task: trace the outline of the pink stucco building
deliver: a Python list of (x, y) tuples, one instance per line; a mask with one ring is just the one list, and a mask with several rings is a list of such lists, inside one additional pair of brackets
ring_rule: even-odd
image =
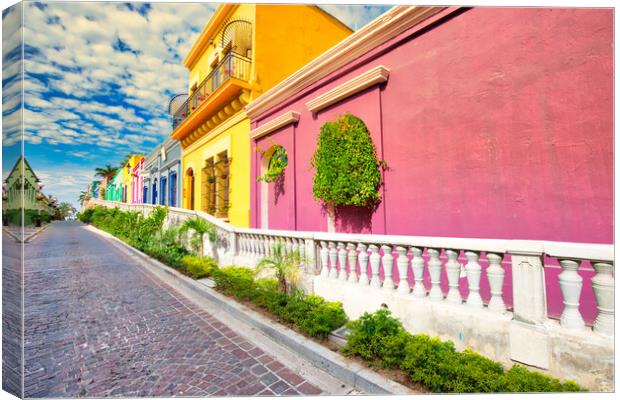
[(131, 204), (143, 204), (143, 195), (144, 179), (141, 173), (144, 167), (145, 159), (144, 157), (141, 157), (134, 167), (132, 168), (131, 173), (132, 182), (131, 187), (131, 198), (130, 200)]
[[(431, 236), (530, 239), (600, 243), (611, 243), (613, 235), (612, 131), (613, 59), (613, 17), (611, 9), (509, 8), (443, 8), (413, 7), (380, 17), (310, 63), (246, 107), (252, 121), (251, 145), (265, 151), (277, 144), (285, 148), (289, 159), (283, 181), (278, 185), (255, 181), (269, 161), (258, 152), (252, 151), (251, 225), (258, 228)], [(312, 198), (313, 170), (309, 167), (321, 125), (349, 112), (363, 120), (369, 129), (379, 157), (387, 162), (380, 206), (371, 212), (353, 208), (336, 210), (335, 220), (331, 220), (320, 202)]]

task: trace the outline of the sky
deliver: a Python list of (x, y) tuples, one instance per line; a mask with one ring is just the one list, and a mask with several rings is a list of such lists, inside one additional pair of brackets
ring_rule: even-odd
[[(43, 191), (77, 207), (78, 194), (94, 179), (94, 168), (119, 164), (127, 153), (146, 154), (171, 134), (171, 119), (166, 112), (170, 97), (187, 91), (188, 72), (182, 65), (183, 59), (217, 7), (217, 3), (160, 3), (24, 2), (23, 36), (24, 40), (24, 155), (44, 185)], [(20, 11), (18, 6), (3, 10), (3, 162), (3, 179), (8, 174), (21, 150), (20, 113)], [(389, 6), (322, 5), (324, 9), (355, 30), (360, 28), (387, 10)]]

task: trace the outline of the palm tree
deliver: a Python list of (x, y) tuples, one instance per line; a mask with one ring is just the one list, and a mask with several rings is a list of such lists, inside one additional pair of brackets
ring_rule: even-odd
[(82, 206), (87, 194), (86, 191), (81, 191), (79, 196), (78, 199), (79, 202)]
[(131, 154), (127, 154), (124, 158), (119, 165), (121, 169), (122, 168), (126, 167), (132, 155)]
[(191, 244), (195, 251), (201, 256), (203, 255), (204, 234), (208, 234), (209, 239), (213, 244), (217, 239), (217, 233), (214, 225), (199, 217), (196, 217), (191, 219), (186, 220), (182, 225), (179, 232), (183, 234), (187, 233), (190, 229), (194, 231)]
[(257, 264), (256, 269), (257, 274), (264, 270), (271, 270), (273, 271), (278, 282), (279, 291), (282, 293), (288, 293), (291, 287), (298, 283), (300, 276), (300, 267), (303, 261), (301, 256), (298, 251), (285, 252), (283, 243), (279, 242), (273, 246), (272, 255), (264, 258)]
[(107, 164), (106, 165), (103, 169), (99, 167), (95, 168), (95, 176), (103, 178), (111, 179), (117, 171), (119, 169), (116, 167), (112, 167), (111, 165)]
[(57, 218), (63, 220), (70, 216), (71, 215), (76, 211), (75, 209), (70, 203), (66, 202), (61, 202), (61, 203), (57, 205), (55, 209), (55, 213)]

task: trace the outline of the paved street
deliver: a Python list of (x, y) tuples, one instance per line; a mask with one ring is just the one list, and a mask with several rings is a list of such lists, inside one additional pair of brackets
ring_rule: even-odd
[(320, 390), (265, 353), (256, 343), (250, 343), (205, 311), (196, 306), (173, 289), (130, 261), (110, 242), (89, 231), (80, 222), (59, 222), (52, 225), (26, 246), (25, 279), (25, 397), (158, 396), (320, 394)]

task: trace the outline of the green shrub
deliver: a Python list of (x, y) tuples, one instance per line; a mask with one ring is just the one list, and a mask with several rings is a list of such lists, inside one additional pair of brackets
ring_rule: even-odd
[(252, 296), (251, 301), (258, 306), (267, 310), (276, 315), (280, 315), (282, 311), (282, 308), (286, 306), (288, 296), (278, 290), (278, 280), (271, 278), (263, 278), (255, 281), (255, 289)]
[(255, 290), (254, 275), (254, 271), (248, 268), (233, 266), (229, 266), (214, 271), (213, 278), (215, 280), (217, 288), (227, 295), (234, 296), (242, 300), (249, 300), (253, 297), (253, 293)]
[(94, 208), (87, 208), (82, 212), (77, 215), (77, 219), (82, 222), (87, 224), (91, 222), (92, 217), (95, 210)]
[(420, 334), (412, 335), (404, 330), (399, 320), (391, 316), (388, 310), (383, 309), (371, 314), (366, 313), (359, 319), (348, 324), (349, 332), (343, 353), (353, 355), (358, 355), (369, 361), (380, 362), (384, 367), (399, 368), (406, 372), (413, 382), (421, 383), (433, 392), (442, 393), (524, 392), (546, 392), (579, 391), (583, 389), (574, 382), (570, 381), (562, 382), (547, 375), (530, 371), (523, 367), (516, 365), (506, 372), (501, 364), (469, 350), (457, 353), (451, 340), (444, 342), (439, 339)]
[(510, 392), (571, 392), (582, 391), (585, 390), (573, 381), (567, 380), (563, 383), (556, 379), (548, 375), (537, 372), (531, 371), (522, 366), (514, 364), (506, 373), (503, 378), (503, 383), (505, 391)]
[(208, 257), (202, 257), (191, 255), (187, 255), (182, 258), (181, 261), (185, 269), (191, 277), (195, 279), (199, 279), (211, 276), (216, 268), (218, 268), (217, 264), (212, 258)]
[(344, 354), (358, 355), (364, 359), (370, 361), (383, 356), (386, 350), (386, 345), (391, 344), (386, 342), (389, 338), (390, 342), (404, 331), (399, 320), (391, 316), (390, 311), (386, 309), (381, 309), (373, 313), (364, 313), (359, 319), (348, 324), (349, 333), (347, 336), (347, 342), (343, 350)]
[(372, 206), (380, 201), (379, 187), (382, 181), (379, 162), (376, 156), (376, 150), (366, 125), (358, 118), (350, 114), (345, 114), (336, 121), (326, 123), (321, 127), (316, 150), (310, 163), (316, 170), (313, 180), (313, 196), (327, 204), (331, 203), (337, 206)]

